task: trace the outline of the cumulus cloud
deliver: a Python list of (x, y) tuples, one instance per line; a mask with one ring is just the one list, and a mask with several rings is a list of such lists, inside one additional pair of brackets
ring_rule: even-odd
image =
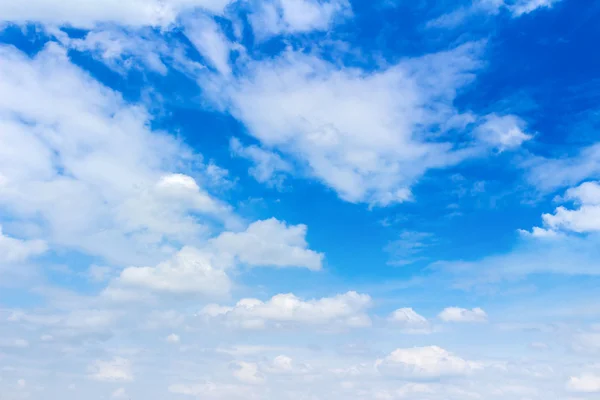
[(101, 85), (82, 70), (70, 63), (63, 48), (50, 44), (33, 58), (7, 46), (0, 47), (0, 72), (3, 78), (0, 88), (0, 124), (0, 137), (3, 144), (0, 154), (1, 187), (0, 205), (13, 214), (15, 220), (35, 225), (49, 245), (82, 251), (118, 264), (156, 262), (173, 251), (170, 245), (177, 245), (207, 235), (211, 225), (240, 226), (230, 207), (209, 195), (191, 176), (176, 171), (180, 165), (188, 165), (200, 157), (170, 135), (148, 129), (150, 117), (143, 107), (126, 103), (118, 93)]
[[(160, 293), (185, 294), (198, 294), (206, 296), (222, 296), (228, 294), (231, 287), (231, 282), (229, 277), (223, 269), (215, 267), (212, 255), (192, 247), (184, 247), (169, 260), (160, 263), (154, 267), (128, 267), (123, 270), (118, 278), (113, 284), (117, 287), (146, 289)], [(112, 292), (105, 293), (110, 296)]]
[(501, 151), (518, 147), (524, 142), (531, 139), (532, 135), (525, 133), (525, 122), (519, 118), (513, 115), (505, 115), (501, 116), (496, 114), (491, 114), (484, 117), (482, 122), (475, 130), (475, 134), (479, 140), (492, 146), (497, 148)]
[(240, 381), (244, 383), (253, 385), (260, 384), (264, 383), (265, 379), (263, 375), (259, 372), (257, 364), (247, 362), (239, 361), (234, 363), (234, 368), (233, 375)]
[(297, 267), (302, 267), (312, 270), (321, 270), (324, 255), (309, 249), (305, 238), (307, 231), (306, 225), (289, 226), (284, 222), (272, 218), (267, 220), (257, 221), (249, 225), (244, 232), (224, 232), (216, 238), (211, 240), (209, 246), (215, 252), (221, 256), (229, 255), (250, 266)]
[[(240, 263), (248, 266), (301, 267), (313, 270), (321, 269), (323, 254), (310, 250), (305, 239), (307, 229), (305, 225), (289, 226), (285, 223), (273, 218), (251, 223), (245, 231), (237, 232), (224, 232), (209, 241), (201, 248), (186, 246), (172, 255), (172, 257), (153, 266), (132, 266), (125, 268), (103, 293), (106, 298), (116, 301), (129, 301), (148, 300), (148, 294), (197, 295), (205, 297), (221, 297), (227, 295), (230, 291), (232, 284), (228, 271)], [(160, 182), (165, 191), (178, 198), (189, 195), (191, 200), (196, 200), (197, 187), (195, 182), (187, 177), (174, 175)]]
[(259, 2), (257, 7), (251, 13), (249, 18), (255, 34), (258, 38), (263, 39), (274, 35), (285, 34), (303, 33), (316, 30), (325, 31), (337, 20), (341, 20), (352, 14), (350, 3), (346, 0), (268, 0)]
[(480, 363), (465, 360), (437, 346), (428, 346), (403, 349), (397, 349), (384, 358), (377, 360), (376, 366), (379, 371), (385, 374), (407, 379), (423, 379), (465, 375), (482, 368)]
[(28, 259), (28, 258), (42, 254), (47, 251), (47, 244), (41, 240), (22, 240), (3, 234), (2, 227), (0, 224), (0, 267), (4, 264), (9, 264), (22, 262)]
[(351, 292), (335, 296), (305, 301), (292, 294), (279, 294), (274, 296), (266, 302), (256, 299), (249, 298), (240, 300), (233, 307), (221, 306), (214, 304), (204, 307), (200, 315), (208, 319), (218, 319), (235, 326), (247, 329), (262, 329), (270, 325), (317, 325), (335, 327), (360, 327), (369, 326), (371, 322), (366, 310), (371, 304), (371, 298), (367, 295)]
[(167, 336), (166, 340), (168, 343), (175, 344), (180, 342), (180, 338), (179, 335), (175, 334), (171, 334)]
[(581, 393), (600, 393), (600, 375), (586, 374), (582, 374), (584, 375), (570, 377), (567, 383), (567, 388), (569, 391)]
[(395, 325), (400, 327), (405, 333), (429, 333), (432, 329), (428, 320), (424, 317), (417, 313), (411, 308), (400, 308), (391, 313), (391, 314), (387, 319)]
[(487, 322), (487, 314), (483, 309), (479, 308), (467, 309), (456, 307), (448, 307), (443, 310), (439, 315), (440, 319), (446, 322)]
[(536, 236), (556, 236), (558, 232), (570, 232), (583, 233), (596, 232), (600, 231), (600, 182), (586, 182), (574, 188), (567, 190), (561, 201), (571, 201), (578, 207), (574, 209), (569, 209), (563, 206), (558, 206), (552, 214), (547, 213), (542, 215), (542, 218), (544, 227), (538, 227), (531, 232)]
[(94, 380), (106, 382), (133, 381), (133, 375), (131, 363), (129, 360), (121, 357), (114, 357), (113, 359), (108, 361), (98, 360), (89, 366), (89, 377)]
[(473, 80), (475, 71), (480, 67), (479, 54), (483, 43), (469, 43), (451, 50), (403, 61), (386, 69), (369, 72), (354, 68), (341, 68), (316, 56), (288, 50), (276, 58), (249, 62), (244, 67), (243, 76), (235, 82), (229, 82), (228, 89), (223, 91), (223, 85), (201, 81), (214, 101), (225, 106), (248, 127), (250, 134), (260, 141), (264, 147), (278, 151), (284, 156), (293, 158), (315, 178), (335, 190), (342, 199), (352, 202), (362, 202), (383, 206), (412, 199), (410, 186), (429, 169), (453, 165), (480, 151), (471, 148), (457, 149), (451, 143), (433, 139), (466, 118), (452, 106), (457, 90)]

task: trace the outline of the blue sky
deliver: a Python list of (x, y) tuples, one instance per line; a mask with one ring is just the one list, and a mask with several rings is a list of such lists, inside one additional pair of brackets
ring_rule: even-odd
[(404, 1), (400, 0), (120, 0), (82, 1), (32, 0), (0, 5), (0, 393), (3, 399), (324, 399), (501, 400), (596, 399), (600, 394), (600, 308), (597, 301), (600, 279), (600, 134), (597, 2), (553, 0)]

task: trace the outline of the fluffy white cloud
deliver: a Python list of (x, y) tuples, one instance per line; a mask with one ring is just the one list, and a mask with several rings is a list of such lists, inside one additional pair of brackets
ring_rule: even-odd
[(313, 270), (320, 270), (322, 266), (323, 254), (309, 249), (305, 238), (307, 230), (306, 225), (289, 226), (284, 222), (272, 218), (267, 220), (257, 221), (249, 225), (244, 232), (225, 232), (210, 241), (209, 247), (217, 254), (221, 256), (231, 256), (243, 263), (252, 266), (299, 267), (303, 267)]
[(89, 377), (92, 379), (105, 382), (132, 381), (133, 377), (131, 362), (127, 359), (120, 357), (114, 357), (113, 359), (108, 361), (98, 360), (93, 363), (89, 368)]
[(0, 88), (0, 139), (3, 144), (0, 154), (0, 205), (12, 214), (16, 221), (35, 226), (34, 232), (50, 245), (79, 250), (120, 264), (156, 262), (172, 252), (170, 245), (193, 241), (208, 233), (212, 224), (240, 225), (228, 206), (213, 198), (189, 176), (179, 173), (178, 169), (197, 161), (199, 157), (174, 138), (163, 132), (153, 132), (148, 127), (150, 117), (144, 108), (126, 103), (119, 94), (101, 85), (84, 72), (69, 62), (64, 50), (55, 44), (50, 44), (32, 59), (8, 46), (0, 47), (0, 73), (3, 77)]
[(575, 209), (569, 209), (563, 206), (557, 207), (553, 214), (543, 214), (542, 217), (544, 228), (535, 227), (532, 233), (535, 236), (556, 236), (556, 232), (572, 232), (583, 233), (596, 232), (600, 231), (600, 183), (596, 182), (586, 182), (577, 187), (567, 190), (562, 199), (564, 201), (572, 201), (579, 207)]
[(213, 81), (201, 82), (218, 104), (223, 104), (248, 127), (250, 133), (266, 147), (294, 159), (314, 177), (333, 189), (345, 200), (383, 206), (411, 199), (410, 185), (430, 168), (439, 168), (455, 164), (468, 157), (479, 153), (480, 148), (455, 149), (453, 144), (435, 139), (449, 129), (463, 126), (472, 116), (460, 114), (452, 105), (457, 89), (472, 81), (476, 69), (480, 66), (479, 57), (482, 43), (468, 43), (452, 50), (403, 61), (386, 69), (368, 72), (353, 68), (341, 68), (316, 56), (289, 51), (273, 59), (247, 62), (243, 77), (234, 82), (218, 84)]
[(0, 266), (11, 263), (16, 263), (24, 261), (31, 257), (39, 255), (43, 253), (47, 250), (47, 244), (41, 240), (21, 240), (3, 234), (2, 227), (0, 224)]
[(487, 314), (483, 309), (479, 308), (467, 309), (455, 307), (448, 307), (443, 310), (439, 315), (440, 319), (446, 322), (483, 322), (487, 321)]
[(600, 393), (600, 375), (586, 374), (582, 374), (584, 375), (570, 377), (567, 383), (567, 389), (573, 392), (586, 393)]
[(475, 130), (476, 135), (481, 141), (501, 150), (511, 149), (519, 146), (524, 142), (533, 137), (525, 132), (525, 122), (519, 118), (513, 115), (506, 115), (500, 116), (496, 114), (491, 114), (484, 117), (484, 121)]
[(239, 361), (234, 364), (234, 368), (233, 375), (240, 381), (247, 384), (260, 384), (264, 383), (265, 379), (263, 375), (259, 372), (257, 364), (247, 362)]
[(87, 28), (103, 23), (114, 23), (132, 26), (167, 26), (175, 21), (179, 13), (196, 8), (200, 8), (215, 13), (222, 13), (225, 7), (229, 4), (231, 0), (112, 0), (92, 1), (66, 0), (33, 0), (27, 3), (5, 2), (0, 3), (0, 16), (1, 20), (19, 23), (40, 22), (48, 24), (69, 25)]
[[(222, 296), (228, 293), (231, 287), (231, 282), (227, 274), (223, 269), (214, 266), (213, 255), (191, 247), (184, 247), (170, 259), (160, 263), (154, 267), (128, 267), (123, 270), (118, 278), (113, 284), (115, 288), (140, 288), (159, 293), (186, 294), (197, 294), (207, 296)], [(110, 297), (114, 292), (109, 290), (105, 294)]]
[(407, 333), (427, 333), (431, 332), (431, 327), (429, 321), (424, 317), (417, 313), (411, 308), (400, 308), (391, 313), (391, 314), (388, 318), (388, 320), (401, 327), (402, 330)]
[(249, 173), (259, 182), (268, 184), (276, 187), (281, 186), (285, 177), (283, 174), (292, 172), (292, 165), (286, 161), (277, 153), (266, 150), (255, 145), (245, 146), (236, 138), (232, 138), (230, 142), (230, 147), (233, 154), (249, 160), (255, 165), (249, 169)]
[(379, 371), (385, 374), (396, 376), (407, 379), (418, 379), (465, 375), (482, 368), (480, 363), (465, 360), (437, 346), (428, 346), (403, 349), (397, 349), (384, 358), (377, 360), (376, 365)]
[(166, 341), (169, 343), (175, 344), (180, 342), (180, 337), (176, 334), (171, 334), (167, 336)]
[(274, 35), (293, 33), (301, 33), (316, 30), (327, 30), (336, 20), (345, 18), (351, 15), (351, 8), (348, 0), (269, 0), (259, 2), (256, 9), (251, 13), (249, 18), (256, 36), (261, 39)]
[(280, 325), (284, 324), (323, 325), (331, 327), (345, 326), (350, 327), (360, 327), (369, 326), (371, 322), (365, 311), (371, 304), (371, 298), (367, 295), (351, 292), (335, 296), (305, 301), (292, 294), (279, 294), (274, 296), (266, 302), (256, 299), (249, 298), (238, 301), (236, 305), (232, 307), (221, 306), (214, 304), (204, 307), (200, 315), (210, 319), (220, 319), (234, 326), (249, 329), (263, 329), (269, 324)]

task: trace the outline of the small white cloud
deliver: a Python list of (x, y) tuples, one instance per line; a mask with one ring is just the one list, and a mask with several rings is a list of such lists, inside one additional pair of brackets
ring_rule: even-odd
[(47, 251), (47, 245), (44, 241), (38, 240), (21, 240), (3, 234), (1, 224), (0, 226), (0, 265), (5, 264), (22, 262), (28, 259), (28, 258), (40, 255)]
[(557, 207), (552, 214), (547, 213), (542, 215), (543, 224), (544, 228), (538, 227), (534, 227), (531, 233), (534, 236), (554, 236), (560, 232), (574, 232), (579, 233), (600, 232), (600, 182), (593, 182), (586, 182), (574, 188), (568, 189), (565, 194), (560, 200), (565, 201), (573, 201), (577, 208), (571, 209), (562, 206)]
[(249, 384), (255, 385), (264, 383), (265, 379), (263, 374), (259, 372), (257, 364), (247, 362), (239, 361), (234, 363), (234, 368), (233, 375), (240, 381), (244, 383)]
[(116, 357), (109, 361), (97, 360), (89, 366), (89, 377), (94, 380), (106, 382), (129, 381), (133, 381), (133, 375), (131, 363), (129, 360), (121, 357)]
[(230, 149), (234, 155), (247, 159), (253, 162), (254, 166), (249, 169), (249, 172), (258, 182), (265, 183), (271, 186), (278, 187), (282, 185), (285, 178), (285, 174), (292, 172), (292, 165), (286, 161), (278, 154), (264, 149), (254, 145), (244, 147), (242, 143), (236, 138), (230, 139)]
[(551, 8), (555, 4), (562, 0), (518, 0), (513, 4), (508, 7), (516, 18), (517, 17), (527, 14), (540, 9), (547, 9)]
[(467, 309), (456, 307), (447, 307), (438, 315), (440, 319), (446, 322), (487, 322), (487, 314), (483, 309), (479, 308)]
[(260, 40), (275, 35), (293, 33), (303, 33), (318, 30), (327, 30), (335, 21), (351, 15), (351, 10), (350, 3), (346, 0), (268, 0), (257, 3), (261, 5), (250, 16), (250, 21), (255, 34)]
[(26, 386), (26, 380), (22, 379), (19, 379), (17, 382), (17, 386), (20, 388), (25, 388)]
[(256, 299), (241, 299), (234, 307), (225, 307), (217, 305), (207, 305), (200, 314), (210, 319), (217, 318), (235, 326), (248, 329), (264, 329), (268, 323), (275, 324), (293, 324), (358, 327), (370, 326), (371, 321), (365, 311), (371, 304), (371, 298), (367, 295), (359, 294), (355, 292), (349, 292), (338, 296), (305, 301), (291, 294), (278, 294), (266, 302)]
[(500, 116), (496, 114), (490, 114), (484, 117), (484, 122), (475, 129), (475, 135), (481, 142), (486, 143), (500, 150), (512, 149), (521, 146), (523, 142), (530, 140), (533, 136), (529, 134), (525, 133), (525, 122), (519, 118), (513, 115), (508, 115)]
[(113, 284), (115, 288), (140, 288), (160, 293), (187, 294), (196, 294), (208, 296), (220, 296), (228, 293), (231, 286), (230, 280), (225, 271), (214, 266), (212, 255), (192, 247), (185, 247), (168, 260), (163, 262), (154, 267), (129, 267), (123, 270), (118, 278)]
[(382, 373), (408, 379), (418, 379), (437, 378), (441, 377), (465, 375), (482, 368), (482, 364), (465, 360), (437, 346), (429, 346), (427, 347), (419, 347), (395, 350), (385, 358), (377, 360), (376, 365), (377, 369)]
[(180, 338), (176, 333), (175, 335), (174, 333), (167, 336), (166, 340), (168, 343), (175, 344), (180, 342)]
[(127, 397), (126, 392), (124, 388), (118, 388), (111, 394), (111, 398), (115, 398), (118, 399)]
[(567, 388), (569, 391), (581, 393), (600, 393), (600, 375), (586, 374), (582, 374), (584, 375), (570, 377), (567, 383)]
[(431, 332), (431, 327), (428, 320), (424, 317), (415, 312), (412, 308), (401, 308), (396, 310), (389, 316), (388, 320), (401, 328), (405, 333), (427, 333)]
[(297, 267), (303, 267), (312, 270), (320, 270), (322, 266), (323, 254), (309, 249), (305, 238), (307, 231), (306, 225), (289, 226), (284, 222), (272, 218), (267, 220), (257, 221), (249, 225), (245, 231), (236, 233), (232, 232), (225, 232), (210, 241), (210, 245), (219, 256), (229, 255), (236, 258), (242, 263), (252, 266)]

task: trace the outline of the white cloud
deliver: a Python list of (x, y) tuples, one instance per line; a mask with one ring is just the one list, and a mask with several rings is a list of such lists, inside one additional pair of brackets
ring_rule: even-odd
[(575, 209), (569, 209), (563, 206), (557, 207), (553, 214), (543, 214), (542, 217), (544, 228), (535, 227), (532, 233), (535, 236), (556, 236), (556, 232), (574, 232), (579, 233), (600, 232), (600, 183), (596, 182), (586, 182), (577, 187), (567, 190), (562, 199), (564, 201), (573, 201), (578, 207)]
[(483, 43), (468, 43), (452, 50), (403, 61), (386, 69), (368, 72), (353, 68), (341, 68), (315, 56), (288, 51), (273, 59), (249, 62), (244, 68), (244, 77), (235, 82), (200, 81), (218, 104), (226, 104), (230, 111), (248, 127), (250, 134), (260, 141), (264, 147), (278, 151), (284, 156), (295, 158), (307, 173), (335, 190), (342, 199), (352, 202), (362, 202), (383, 206), (412, 199), (409, 187), (429, 169), (450, 166), (481, 152), (478, 148), (455, 149), (453, 143), (434, 140), (451, 128), (449, 122), (465, 118), (452, 106), (456, 91), (473, 80), (475, 71), (480, 66), (479, 55)]
[(290, 357), (283, 355), (278, 355), (269, 363), (262, 368), (271, 374), (278, 375), (289, 375), (306, 374), (311, 371), (311, 367), (305, 364), (297, 363)]
[(229, 0), (106, 0), (98, 1), (62, 0), (33, 0), (26, 3), (10, 2), (0, 2), (0, 16), (1, 20), (19, 23), (40, 22), (47, 24), (70, 25), (85, 28), (89, 28), (102, 23), (114, 23), (136, 27), (148, 25), (165, 27), (175, 22), (179, 13), (196, 8), (200, 8), (215, 13), (221, 13), (230, 2)]
[(431, 327), (429, 321), (424, 317), (417, 313), (411, 308), (400, 308), (391, 313), (388, 320), (399, 326), (404, 332), (409, 333), (427, 333), (431, 332)]
[(506, 115), (500, 116), (496, 114), (491, 114), (484, 117), (484, 122), (475, 129), (475, 133), (479, 140), (501, 150), (511, 149), (521, 146), (522, 143), (533, 137), (525, 132), (525, 122), (519, 118), (513, 115)]
[(567, 389), (573, 392), (586, 393), (600, 393), (600, 375), (585, 374), (580, 376), (574, 376), (570, 377), (567, 383)]
[[(209, 241), (200, 249), (186, 245), (169, 259), (154, 266), (132, 266), (125, 268), (104, 292), (104, 296), (115, 301), (147, 300), (147, 292), (159, 294), (180, 294), (199, 295), (207, 297), (220, 297), (228, 294), (233, 286), (227, 271), (239, 262), (249, 266), (302, 267), (312, 270), (321, 270), (323, 254), (310, 250), (305, 239), (307, 229), (305, 225), (290, 226), (273, 218), (268, 220), (254, 222), (243, 232), (224, 232)], [(160, 181), (166, 191), (179, 198), (190, 196), (190, 201), (196, 200), (197, 187), (195, 182), (187, 177), (171, 176), (167, 181)]]
[(561, 0), (517, 0), (515, 3), (508, 6), (514, 16), (518, 17), (532, 12), (541, 9), (546, 9), (551, 8), (554, 4), (559, 2)]
[(166, 340), (168, 343), (175, 344), (180, 342), (180, 338), (179, 335), (175, 334), (171, 334), (167, 336)]
[(22, 262), (28, 259), (28, 258), (42, 254), (47, 251), (47, 244), (41, 240), (21, 240), (3, 234), (2, 227), (0, 224), (0, 267), (4, 264), (9, 264)]
[(291, 173), (293, 169), (292, 165), (286, 161), (278, 154), (274, 152), (266, 150), (255, 145), (248, 146), (244, 147), (237, 137), (230, 140), (230, 149), (234, 155), (250, 160), (255, 165), (248, 170), (250, 174), (259, 182), (268, 184), (277, 187), (282, 185), (286, 173)]
[(467, 309), (455, 307), (448, 307), (443, 310), (439, 315), (440, 319), (446, 322), (487, 322), (487, 314), (483, 309), (479, 308)]
[(312, 270), (320, 270), (322, 266), (323, 254), (309, 249), (305, 238), (307, 230), (306, 225), (289, 226), (284, 222), (272, 218), (267, 220), (257, 221), (249, 225), (244, 232), (225, 232), (210, 241), (209, 246), (217, 254), (224, 256), (228, 255), (237, 258), (240, 262), (252, 266), (299, 267), (303, 267)]
[(428, 346), (403, 349), (397, 349), (384, 358), (377, 360), (376, 365), (379, 371), (387, 375), (392, 375), (407, 379), (421, 379), (465, 375), (482, 368), (481, 364), (465, 360), (437, 346)]
[(220, 73), (226, 76), (231, 75), (231, 68), (229, 62), (230, 55), (233, 45), (221, 31), (217, 23), (209, 17), (196, 15), (194, 18), (187, 18), (184, 23), (185, 33), (187, 37), (206, 60)]
[(371, 304), (371, 298), (367, 295), (351, 292), (337, 296), (305, 301), (291, 294), (279, 294), (274, 296), (266, 302), (256, 299), (241, 299), (234, 307), (228, 307), (212, 304), (207, 306), (202, 310), (201, 315), (209, 319), (220, 319), (234, 326), (249, 329), (263, 329), (269, 324), (280, 325), (285, 324), (322, 325), (330, 327), (360, 327), (369, 326), (371, 322), (365, 311)]
[(239, 361), (234, 364), (235, 368), (234, 367), (233, 375), (240, 381), (247, 384), (252, 384), (252, 385), (264, 383), (265, 379), (263, 375), (259, 372), (257, 364), (247, 362)]
[(576, 185), (584, 180), (596, 178), (600, 177), (600, 142), (596, 144), (583, 148), (576, 155), (557, 158), (532, 157), (522, 164), (526, 171), (526, 177), (528, 181), (544, 192), (550, 192), (560, 188)]
[(351, 10), (350, 3), (346, 0), (266, 0), (258, 3), (258, 8), (251, 13), (249, 18), (256, 36), (261, 40), (273, 35), (303, 33), (317, 30), (322, 31), (326, 30), (337, 20), (343, 19), (351, 15)]
[(152, 131), (148, 128), (150, 117), (143, 107), (126, 103), (119, 94), (101, 85), (84, 72), (70, 63), (63, 48), (50, 44), (32, 59), (10, 47), (0, 46), (0, 73), (3, 77), (0, 88), (0, 139), (3, 144), (0, 154), (0, 170), (3, 178), (0, 193), (0, 205), (14, 217), (14, 224), (21, 222), (34, 225), (48, 245), (83, 251), (118, 264), (156, 262), (172, 252), (170, 245), (194, 241), (208, 233), (213, 225), (240, 226), (230, 207), (213, 198), (190, 177), (176, 170), (200, 158), (184, 145), (164, 132)]
[[(120, 275), (112, 284), (117, 288), (135, 288), (146, 289), (159, 293), (186, 294), (197, 294), (207, 296), (222, 296), (228, 294), (231, 287), (231, 282), (226, 272), (222, 269), (214, 266), (212, 255), (192, 247), (184, 247), (170, 259), (162, 262), (154, 267), (128, 267), (123, 270)], [(105, 294), (111, 295), (110, 291)]]
[(124, 388), (119, 388), (115, 390), (111, 395), (112, 398), (123, 398), (128, 397)]
[(475, 0), (468, 6), (459, 8), (448, 13), (442, 15), (428, 22), (426, 27), (443, 28), (454, 28), (459, 26), (472, 18), (481, 18), (482, 15), (489, 15), (493, 16), (499, 14), (503, 8), (508, 10), (514, 18), (533, 12), (540, 9), (550, 8), (560, 0)]
[(125, 358), (119, 357), (115, 357), (111, 360), (107, 361), (98, 360), (91, 364), (89, 368), (89, 377), (94, 380), (106, 382), (129, 381), (133, 381), (133, 376), (131, 362)]

